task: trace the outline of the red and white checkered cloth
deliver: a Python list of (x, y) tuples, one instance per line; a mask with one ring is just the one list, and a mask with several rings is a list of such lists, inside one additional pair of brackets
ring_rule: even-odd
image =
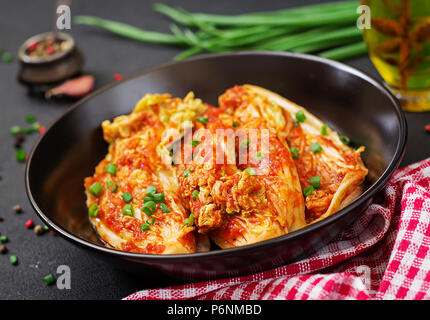
[(185, 285), (160, 289), (143, 290), (130, 295), (126, 299), (143, 299), (147, 300), (170, 299), (221, 299), (225, 300), (268, 299), (430, 299), (430, 158), (397, 171), (378, 198), (360, 218), (342, 234), (308, 258), (286, 266), (248, 276)]

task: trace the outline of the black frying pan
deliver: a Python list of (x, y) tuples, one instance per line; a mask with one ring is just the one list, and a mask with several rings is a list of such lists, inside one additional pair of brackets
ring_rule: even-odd
[[(400, 163), (405, 149), (407, 127), (404, 116), (397, 101), (382, 84), (359, 71), (345, 65), (317, 57), (299, 54), (267, 52), (243, 52), (215, 55), (206, 55), (180, 62), (172, 63), (144, 72), (102, 89), (75, 104), (51, 126), (35, 145), (26, 167), (26, 187), (29, 198), (38, 215), (48, 226), (71, 242), (91, 250), (112, 263), (146, 276), (150, 273), (163, 273), (189, 280), (237, 276), (281, 265), (307, 254), (326, 243), (344, 229), (368, 207), (375, 195), (387, 182)], [(369, 170), (364, 193), (352, 204), (328, 218), (298, 231), (273, 239), (239, 248), (184, 255), (149, 255), (124, 252), (104, 247), (97, 239), (88, 222), (83, 183), (84, 178), (93, 174), (94, 168), (107, 152), (107, 145), (102, 138), (101, 121), (131, 112), (138, 100), (147, 93), (170, 93), (174, 96), (183, 97), (191, 90), (205, 101), (216, 105), (218, 96), (233, 85), (246, 83), (261, 86), (277, 93), (303, 106), (341, 134), (350, 137), (355, 144), (367, 146), (363, 158)]]

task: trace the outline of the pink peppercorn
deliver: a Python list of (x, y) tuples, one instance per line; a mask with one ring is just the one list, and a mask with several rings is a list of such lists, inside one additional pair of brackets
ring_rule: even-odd
[(116, 72), (113, 76), (114, 79), (118, 81), (122, 80), (123, 76), (122, 74), (117, 73)]
[(34, 221), (31, 219), (29, 219), (25, 224), (26, 228), (30, 229), (31, 228), (34, 226)]

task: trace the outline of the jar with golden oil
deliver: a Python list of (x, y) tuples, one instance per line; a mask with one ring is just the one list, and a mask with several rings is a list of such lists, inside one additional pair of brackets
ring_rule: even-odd
[(370, 57), (375, 66), (392, 91), (400, 100), (404, 110), (416, 112), (430, 111), (430, 0), (361, 0), (362, 4), (370, 7), (371, 21), (371, 28), (363, 31), (364, 39), (367, 45)]

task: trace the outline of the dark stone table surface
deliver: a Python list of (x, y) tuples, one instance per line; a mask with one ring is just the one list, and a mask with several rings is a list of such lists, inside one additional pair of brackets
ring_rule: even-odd
[[(25, 192), (24, 179), (25, 164), (15, 162), (13, 140), (8, 130), (13, 124), (25, 125), (25, 115), (34, 113), (41, 124), (47, 125), (67, 109), (70, 102), (46, 101), (29, 96), (26, 89), (16, 81), (17, 60), (10, 64), (0, 63), (0, 175), (4, 178), (0, 182), (0, 216), (5, 218), (0, 224), (0, 233), (8, 235), (10, 239), (8, 255), (0, 255), (0, 299), (120, 299), (138, 289), (168, 285), (168, 281), (162, 278), (156, 279), (137, 278), (105, 264), (85, 251), (72, 245), (59, 237), (48, 234), (38, 237), (24, 226), (26, 220), (31, 218), (39, 222), (29, 203)], [(113, 74), (120, 73), (126, 76), (171, 60), (181, 49), (137, 42), (115, 36), (94, 28), (72, 25), (71, 32), (86, 57), (85, 72), (95, 75), (97, 89), (114, 81)], [(0, 1), (0, 45), (7, 51), (16, 53), (21, 43), (32, 35), (50, 30), (55, 12), (55, 1), (23, 1)], [(147, 29), (168, 32), (170, 20), (152, 11), (153, 1), (75, 0), (71, 6), (72, 15), (87, 14), (125, 22)], [(164, 1), (169, 4), (177, 5), (189, 10), (216, 13), (240, 13), (254, 11), (273, 10), (305, 3), (316, 3), (325, 1), (281, 0), (220, 0), (214, 1), (186, 0)], [(424, 125), (430, 122), (430, 113), (416, 114), (406, 113), (409, 130), (407, 149), (402, 166), (430, 157), (430, 136), (424, 132)], [(45, 275), (51, 273), (55, 274), (59, 265), (68, 265), (71, 270), (71, 290), (60, 290), (54, 286), (47, 287), (42, 280)], [(345, 62), (378, 78), (377, 73), (367, 56)], [(26, 141), (23, 148), (28, 152), (38, 135), (32, 135)], [(20, 264), (14, 267), (9, 263), (9, 254), (17, 254)], [(12, 206), (20, 203), (24, 211), (20, 214), (13, 213)]]

